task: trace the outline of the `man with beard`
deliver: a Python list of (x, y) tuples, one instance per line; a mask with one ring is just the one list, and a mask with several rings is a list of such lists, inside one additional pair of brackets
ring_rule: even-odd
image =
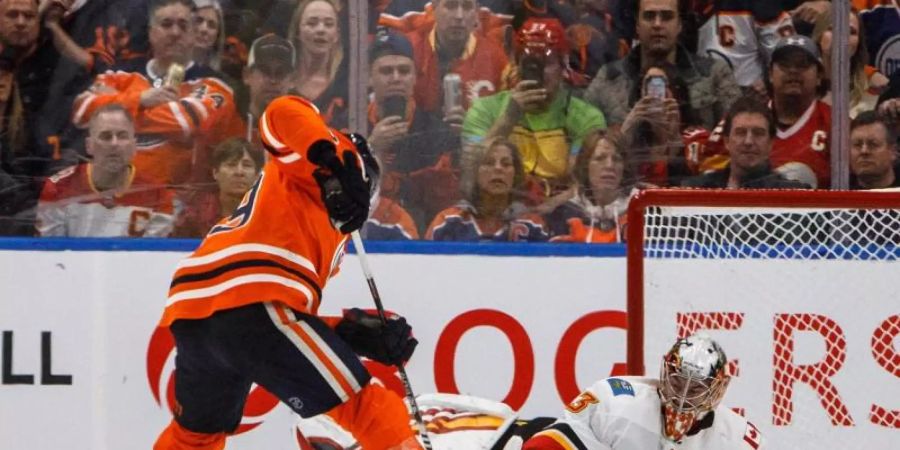
[[(776, 134), (769, 160), (772, 168), (786, 178), (798, 181), (814, 188), (827, 189), (830, 185), (830, 167), (829, 134), (831, 123), (831, 107), (820, 101), (819, 96), (823, 78), (823, 67), (818, 47), (810, 38), (800, 35), (781, 38), (773, 53), (768, 77), (772, 88), (772, 99), (770, 106), (776, 120)], [(713, 131), (708, 140), (697, 153), (701, 173), (724, 168), (729, 159), (721, 124)]]
[(135, 118), (138, 150), (134, 162), (138, 169), (145, 171), (160, 184), (179, 185), (198, 178), (208, 182), (208, 169), (202, 166), (209, 148), (229, 137), (241, 135), (240, 121), (237, 117), (231, 88), (211, 69), (194, 64), (190, 58), (193, 44), (192, 17), (193, 4), (190, 0), (158, 0), (149, 7), (149, 35), (152, 59), (133, 59), (97, 77), (92, 87), (77, 97), (74, 105), (72, 121), (82, 129), (95, 110), (110, 103), (119, 103)]
[(87, 152), (91, 157), (90, 162), (67, 168), (48, 178), (43, 188), (37, 210), (37, 233), (42, 236), (90, 237), (167, 237), (173, 226), (173, 196), (170, 190), (157, 186), (132, 164), (136, 146), (133, 118), (121, 105), (111, 104), (98, 109), (91, 118), (85, 144)]
[(776, 189), (809, 188), (805, 184), (787, 179), (771, 170), (769, 159), (776, 130), (773, 115), (766, 105), (751, 97), (743, 97), (735, 102), (725, 117), (723, 131), (724, 143), (730, 157), (728, 167), (685, 180), (682, 185), (686, 187), (704, 188), (751, 189)]
[(639, 43), (625, 58), (602, 66), (588, 88), (584, 97), (587, 102), (600, 108), (610, 125), (619, 125), (629, 121), (632, 116), (639, 116), (645, 120), (666, 122), (666, 108), (659, 108), (655, 99), (634, 95), (642, 81), (644, 73), (651, 67), (673, 67), (675, 76), (681, 80), (687, 88), (688, 113), (695, 118), (696, 124), (711, 130), (720, 119), (733, 101), (740, 96), (740, 90), (730, 68), (725, 62), (692, 54), (686, 49), (678, 45), (678, 38), (682, 30), (682, 16), (678, 6), (678, 0), (641, 0), (637, 3), (637, 19), (636, 32)]

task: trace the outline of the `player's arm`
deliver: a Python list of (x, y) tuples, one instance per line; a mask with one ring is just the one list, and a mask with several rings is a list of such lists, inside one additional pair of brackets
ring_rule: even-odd
[(264, 148), (273, 156), (272, 160), (284, 175), (294, 179), (299, 187), (313, 191), (318, 190), (333, 225), (345, 234), (360, 229), (368, 217), (371, 196), (376, 188), (380, 171), (365, 139), (358, 135), (344, 135), (326, 126), (315, 105), (297, 96), (284, 96), (273, 101), (261, 117), (259, 127)]

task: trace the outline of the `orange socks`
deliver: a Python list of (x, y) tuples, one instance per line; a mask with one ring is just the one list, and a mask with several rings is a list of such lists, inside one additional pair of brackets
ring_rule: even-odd
[(152, 450), (224, 450), (226, 436), (225, 432), (212, 434), (192, 432), (182, 427), (173, 419), (168, 426), (158, 438)]
[(349, 431), (365, 450), (387, 450), (398, 446), (414, 435), (410, 422), (409, 413), (403, 401), (399, 396), (380, 385), (369, 384), (346, 402), (334, 408), (326, 413), (336, 421), (340, 426)]

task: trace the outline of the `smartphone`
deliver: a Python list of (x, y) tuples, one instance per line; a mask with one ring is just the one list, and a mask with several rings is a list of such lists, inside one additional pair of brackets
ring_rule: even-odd
[(543, 87), (544, 83), (544, 60), (538, 57), (525, 55), (520, 62), (520, 73), (522, 81), (527, 80), (536, 81), (538, 86), (536, 87)]
[(455, 73), (447, 73), (443, 80), (444, 112), (445, 116), (451, 110), (461, 105), (461, 77)]
[(407, 98), (402, 96), (389, 96), (384, 98), (382, 108), (383, 118), (393, 116), (397, 116), (406, 121), (407, 102)]
[(644, 89), (644, 95), (651, 98), (662, 99), (666, 98), (667, 92), (667, 81), (665, 77), (657, 75), (646, 77)]

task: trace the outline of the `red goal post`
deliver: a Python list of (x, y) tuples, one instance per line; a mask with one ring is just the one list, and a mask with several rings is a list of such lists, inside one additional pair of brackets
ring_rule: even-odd
[(797, 191), (647, 190), (632, 199), (628, 214), (628, 317), (627, 364), (629, 373), (657, 376), (660, 358), (676, 337), (702, 330), (723, 344), (734, 377), (723, 402), (743, 412), (765, 432), (774, 448), (889, 449), (900, 443), (900, 192)]

